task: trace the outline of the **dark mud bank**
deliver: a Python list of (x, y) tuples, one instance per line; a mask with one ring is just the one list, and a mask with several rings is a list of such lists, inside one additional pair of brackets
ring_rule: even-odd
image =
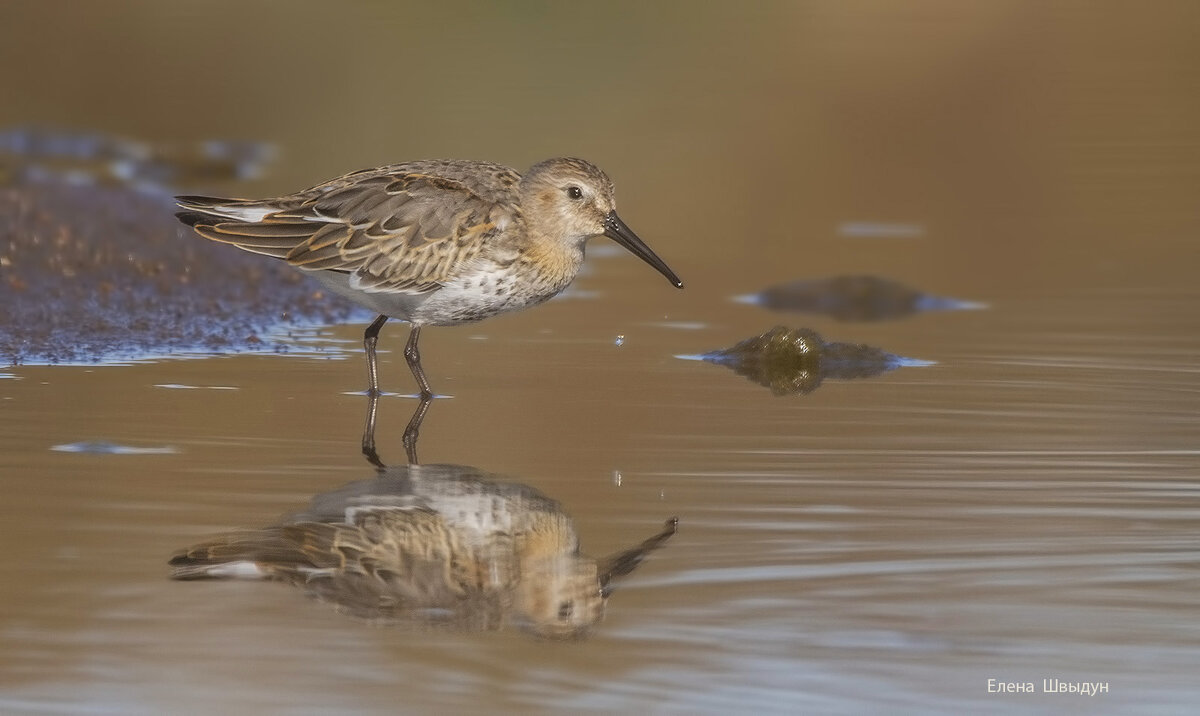
[(347, 319), (358, 312), (349, 302), (322, 293), (313, 281), (286, 266), (203, 240), (175, 221), (170, 195), (115, 185), (50, 182), (0, 186), (0, 365), (22, 363), (100, 362), (182, 352), (221, 352), (272, 349), (263, 336), (287, 324), (333, 323)]

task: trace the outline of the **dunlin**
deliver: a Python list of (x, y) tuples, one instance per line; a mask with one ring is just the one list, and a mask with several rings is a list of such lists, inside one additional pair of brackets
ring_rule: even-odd
[(638, 544), (600, 559), (581, 554), (575, 524), (560, 504), (531, 487), (503, 479), (467, 465), (426, 465), (383, 468), (376, 476), (315, 497), (308, 510), (288, 517), (276, 526), (219, 536), (176, 554), (170, 561), (173, 579), (269, 579), (303, 587), (309, 594), (362, 618), (417, 625), (437, 623), (469, 629), (498, 629), (510, 624), (547, 638), (584, 637), (603, 615), (606, 601), (615, 584), (675, 534), (678, 520), (671, 518), (660, 532)]
[(364, 332), (370, 395), (379, 394), (375, 348), (380, 330), (390, 316), (408, 321), (412, 326), (404, 354), (424, 398), (433, 395), (420, 363), (418, 341), (423, 325), (455, 325), (529, 307), (552, 298), (568, 286), (580, 270), (587, 240), (601, 235), (610, 237), (682, 288), (680, 278), (617, 216), (612, 182), (597, 166), (577, 158), (554, 158), (536, 164), (525, 174), (495, 163), (459, 160), (416, 161), (355, 172), (288, 196), (259, 200), (180, 196), (178, 218), (207, 238), (280, 259), (311, 274), (330, 290), (380, 313)]

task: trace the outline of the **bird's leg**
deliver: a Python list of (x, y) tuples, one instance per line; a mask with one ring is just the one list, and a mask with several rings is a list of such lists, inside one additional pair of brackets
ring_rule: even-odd
[(362, 439), (362, 452), (365, 458), (373, 465), (380, 470), (387, 468), (376, 453), (374, 434), (375, 430), (378, 394), (370, 394), (366, 423)]
[(419, 397), (423, 400), (431, 399), (433, 394), (422, 368), (418, 345), (421, 327), (419, 324), (413, 324), (404, 352), (407, 363), (420, 388)]
[(388, 316), (381, 314), (367, 327), (364, 333), (364, 347), (367, 359), (369, 386), (367, 394), (374, 397), (381, 395), (378, 384), (378, 377), (376, 353), (376, 346), (380, 330), (388, 320)]
[(402, 438), (409, 464), (414, 465), (419, 465), (416, 448), (419, 435), (419, 430), (427, 412), (432, 404), (432, 396), (422, 395), (418, 407), (411, 418), (407, 426)]

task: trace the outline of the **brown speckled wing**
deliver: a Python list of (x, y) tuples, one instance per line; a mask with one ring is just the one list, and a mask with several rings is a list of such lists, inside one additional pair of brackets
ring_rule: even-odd
[(423, 606), (454, 607), (471, 589), (480, 590), (481, 576), (467, 574), (473, 564), (472, 555), (452, 535), (438, 513), (423, 509), (369, 508), (357, 511), (353, 524), (303, 523), (282, 527), (282, 535), (306, 556), (306, 563), (317, 569), (288, 570), (286, 565), (276, 573), (277, 577), (303, 586), (318, 598), (335, 603), (352, 613), (367, 617), (387, 617), (390, 609)]
[(430, 291), (450, 280), (484, 249), (488, 240), (517, 218), (515, 187), (520, 175), (499, 165), (483, 165), (494, 171), (470, 171), (470, 165), (453, 162), (419, 162), (354, 173), (285, 198), (264, 202), (211, 200), (200, 197), (181, 197), (181, 206), (203, 215), (187, 221), (204, 237), (282, 259), (301, 269), (352, 272), (355, 286), (368, 291), (414, 293)]

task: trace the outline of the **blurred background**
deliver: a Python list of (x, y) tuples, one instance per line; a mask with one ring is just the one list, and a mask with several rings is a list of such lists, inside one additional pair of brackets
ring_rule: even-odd
[[(1089, 712), (1186, 713), (1199, 698), (1200, 632), (1195, 629), (1199, 308), (1200, 6), (1193, 2), (704, 2), (517, 3), (15, 2), (0, 5), (0, 132), (48, 131), (124, 138), (153, 147), (260, 141), (275, 148), (259, 174), (170, 185), (127, 221), (107, 215), (87, 245), (145, 232), (164, 242), (161, 262), (210, 294), (179, 312), (202, 323), (232, 289), (258, 277), (187, 258), (197, 239), (171, 223), (168, 190), (217, 191), (251, 197), (288, 193), (356, 169), (420, 158), (482, 158), (523, 169), (551, 155), (584, 156), (613, 177), (622, 216), (686, 282), (682, 292), (599, 238), (572, 293), (544, 307), (473, 326), (427, 330), (421, 342), (431, 383), (454, 399), (435, 401), (420, 443), (425, 461), (474, 465), (545, 492), (573, 516), (584, 549), (605, 554), (639, 541), (677, 514), (681, 529), (613, 594), (606, 620), (586, 642), (550, 645), (525, 636), (372, 628), (277, 585), (170, 583), (165, 563), (173, 551), (221, 530), (268, 525), (315, 495), (372, 474), (357, 452), (363, 415), (360, 315), (348, 311), (289, 334), (289, 307), (263, 303), (291, 357), (233, 347), (205, 360), (160, 360), (171, 341), (114, 363), (33, 361), (0, 370), (0, 569), (0, 709), (8, 713), (370, 712), (400, 709), (879, 713), (1058, 713), (1066, 696), (1041, 693), (1044, 678), (1112, 685), (1086, 702)], [(779, 396), (716, 365), (677, 359), (729, 347), (778, 324), (928, 362), (869, 379), (841, 381), (805, 363), (807, 394)], [(838, 318), (829, 310), (771, 305), (757, 293), (780, 283), (868, 276), (971, 302), (974, 310)], [(13, 208), (0, 242), (0, 282), (36, 305), (54, 301), (60, 284), (13, 259), (38, 240)], [(15, 169), (0, 184), (14, 206), (35, 205), (80, 228), (112, 201), (38, 203)], [(380, 402), (380, 453), (400, 462), (399, 435), (415, 403), (393, 394)], [(384, 387), (408, 393), (410, 378), (399, 353), (405, 327), (389, 324), (382, 337)], [(988, 694), (988, 679), (1036, 684), (1034, 695)], [(10, 142), (9, 167), (32, 162)], [(60, 329), (36, 340), (72, 342)], [(9, 316), (10, 333), (34, 320)]]
[[(637, 3), (596, 6), (550, 3), (346, 3), (336, 9), (301, 4), (124, 2), (76, 5), (6, 2), (2, 76), (8, 99), (0, 110), (3, 125), (45, 125), (93, 130), (153, 141), (244, 139), (272, 141), (281, 150), (278, 164), (256, 192), (288, 192), (358, 168), (424, 157), (479, 157), (523, 168), (547, 156), (575, 154), (590, 158), (616, 177), (623, 208), (685, 269), (727, 258), (730, 241), (744, 260), (724, 263), (741, 281), (793, 257), (796, 243), (829, 234), (848, 217), (923, 223), (939, 247), (929, 260), (960, 261), (964, 253), (988, 268), (970, 281), (1050, 281), (1056, 266), (1080, 259), (1061, 233), (1090, 233), (1090, 249), (1119, 245), (1135, 226), (1144, 232), (1140, 265), (1182, 249), (1194, 213), (1183, 197), (1196, 162), (1196, 10), (1190, 2), (1157, 2), (1138, 12), (1112, 12), (1087, 3), (993, 2), (962, 7), (960, 3), (760, 3), (734, 9), (719, 3)], [(1147, 270), (1137, 264), (1113, 267), (1114, 273)]]

